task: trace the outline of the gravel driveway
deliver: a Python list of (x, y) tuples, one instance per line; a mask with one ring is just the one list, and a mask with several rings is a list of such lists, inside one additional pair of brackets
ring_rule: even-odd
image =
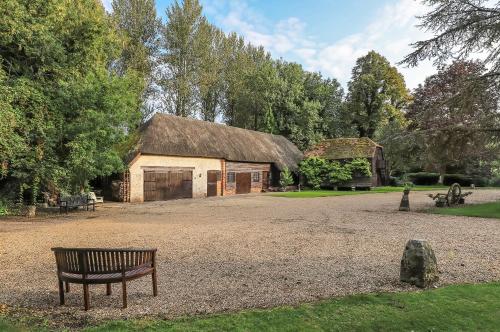
[[(406, 241), (411, 238), (429, 239), (436, 253), (441, 274), (441, 284), (500, 280), (500, 220), (397, 212), (401, 193), (389, 193), (354, 196), (296, 199), (256, 195), (134, 204), (107, 203), (95, 212), (81, 212), (28, 222), (0, 219), (0, 304), (22, 307), (39, 314), (48, 314), (59, 319), (89, 321), (112, 318), (158, 315), (169, 318), (181, 315), (230, 311), (246, 308), (267, 307), (304, 302), (340, 295), (365, 292), (407, 290), (413, 288), (401, 285), (398, 280), (400, 259)], [(54, 246), (85, 247), (158, 247), (159, 297), (152, 298), (150, 278), (143, 278), (129, 283), (129, 308), (121, 310), (120, 284), (113, 284), (113, 296), (105, 296), (105, 285), (91, 286), (91, 310), (84, 313), (81, 286), (75, 285), (67, 296), (67, 306), (59, 306), (54, 258), (50, 249)], [(500, 200), (500, 190), (476, 190), (468, 202)], [(431, 207), (432, 203), (425, 192), (412, 192), (410, 196), (413, 210)]]

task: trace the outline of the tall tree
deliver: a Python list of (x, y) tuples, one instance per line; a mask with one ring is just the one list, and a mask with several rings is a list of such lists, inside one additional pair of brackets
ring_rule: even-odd
[(167, 22), (162, 32), (162, 45), (164, 52), (162, 59), (162, 64), (165, 68), (163, 76), (160, 83), (163, 89), (164, 105), (166, 111), (179, 116), (195, 116), (196, 102), (195, 94), (197, 86), (197, 75), (200, 64), (202, 44), (203, 40), (201, 30), (206, 25), (206, 20), (202, 13), (202, 7), (198, 0), (184, 0), (181, 5), (177, 0), (166, 10)]
[(348, 115), (353, 125), (357, 130), (360, 137), (368, 137), (372, 138), (380, 127), (386, 123), (392, 121), (400, 121), (403, 117), (402, 109), (406, 106), (410, 98), (402, 75), (398, 72), (396, 68), (390, 65), (386, 58), (375, 52), (371, 51), (365, 56), (358, 59), (355, 66), (352, 71), (352, 76), (351, 80), (348, 84), (347, 107)]
[(34, 200), (41, 187), (55, 186), (64, 189), (85, 187), (89, 180), (100, 175), (107, 175), (124, 168), (115, 146), (124, 140), (127, 130), (137, 125), (138, 116), (137, 105), (140, 83), (134, 74), (117, 75), (109, 69), (119, 56), (121, 43), (100, 1), (94, 0), (63, 1), (49, 0), (7, 0), (0, 3), (2, 31), (7, 32), (0, 34), (0, 91), (10, 91), (9, 97), (1, 100), (0, 124), (6, 121), (14, 127), (0, 125), (0, 138), (9, 135), (9, 130), (16, 133), (10, 139), (12, 144), (18, 145), (14, 154), (7, 149), (0, 151), (3, 168), (7, 180), (16, 182), (21, 190), (28, 189)]
[(205, 22), (200, 29), (200, 64), (197, 70), (197, 91), (200, 107), (201, 118), (204, 120), (214, 122), (220, 114), (220, 106), (223, 93), (224, 81), (225, 61), (228, 54), (228, 49), (225, 35), (221, 30)]
[(339, 82), (333, 78), (324, 79), (320, 73), (305, 72), (305, 78), (304, 82), (305, 96), (309, 101), (317, 101), (321, 104), (321, 108), (319, 112), (320, 121), (318, 130), (325, 138), (331, 138), (354, 135), (348, 119), (345, 119), (346, 112), (344, 110), (345, 106), (343, 100), (344, 96), (344, 92)]
[(156, 91), (155, 85), (156, 85), (154, 73), (157, 65), (159, 52), (159, 34), (161, 25), (161, 21), (157, 16), (154, 0), (113, 0), (112, 5), (112, 16), (115, 24), (124, 41), (119, 60), (115, 65), (116, 69), (121, 76), (132, 70), (136, 72), (143, 81), (144, 85), (142, 96), (142, 112), (144, 118), (148, 118), (152, 112), (151, 101), (148, 99), (152, 98)]
[(487, 127), (500, 125), (500, 116), (498, 112), (499, 91), (490, 87), (481, 77), (486, 70), (482, 63), (470, 61), (457, 61), (448, 66), (441, 67), (438, 73), (427, 78), (423, 86), (419, 86), (414, 93), (414, 102), (410, 107), (407, 115), (410, 122), (410, 128), (413, 132), (412, 139), (420, 141), (424, 151), (421, 162), (425, 168), (439, 172), (441, 184), (446, 170), (451, 167), (464, 169), (470, 163), (476, 161), (489, 162), (500, 153), (499, 138), (496, 132), (481, 129)]
[(500, 83), (500, 2), (479, 0), (424, 0), (423, 2), (432, 8), (428, 13), (421, 17), (420, 27), (435, 34), (432, 38), (413, 43), (414, 51), (405, 57), (403, 63), (415, 66), (423, 59), (434, 59), (436, 65), (445, 64), (448, 60), (459, 59), (464, 60), (474, 53), (483, 53), (487, 56), (484, 61), (489, 69), (486, 76), (498, 84)]

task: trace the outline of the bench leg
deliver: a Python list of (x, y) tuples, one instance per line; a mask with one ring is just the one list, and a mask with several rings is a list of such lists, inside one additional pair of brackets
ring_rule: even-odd
[(70, 291), (70, 286), (69, 282), (65, 282), (66, 293), (69, 293)]
[(59, 293), (60, 305), (64, 305), (65, 304), (64, 291), (63, 281), (61, 280), (58, 281), (59, 289)]
[(89, 309), (89, 285), (87, 284), (83, 284), (84, 300), (84, 305), (85, 311), (88, 311)]
[(124, 280), (122, 280), (122, 294), (123, 308), (127, 308), (127, 290), (126, 281)]
[(111, 283), (107, 283), (106, 286), (106, 295), (108, 295), (108, 296), (112, 294), (112, 292)]
[(152, 279), (153, 291), (153, 295), (156, 297), (158, 293), (157, 290), (157, 279), (156, 270), (154, 270), (152, 274)]

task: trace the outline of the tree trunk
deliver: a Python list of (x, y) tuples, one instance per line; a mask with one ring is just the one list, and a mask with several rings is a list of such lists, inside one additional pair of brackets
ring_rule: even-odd
[(444, 179), (445, 171), (441, 170), (440, 169), (439, 175), (438, 184), (443, 185), (444, 183)]

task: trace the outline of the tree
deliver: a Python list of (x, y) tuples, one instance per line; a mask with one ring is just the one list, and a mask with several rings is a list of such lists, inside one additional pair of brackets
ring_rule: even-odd
[(144, 119), (148, 118), (152, 112), (149, 99), (155, 94), (155, 77), (154, 73), (156, 69), (159, 52), (159, 34), (161, 26), (161, 21), (157, 16), (154, 0), (113, 0), (112, 5), (113, 10), (112, 15), (117, 30), (122, 36), (124, 42), (120, 57), (114, 67), (121, 76), (133, 70), (143, 81), (142, 103), (141, 107)]
[(286, 190), (286, 188), (294, 183), (293, 176), (289, 169), (286, 166), (281, 173), (280, 171), (280, 185), (285, 192)]
[(433, 8), (421, 18), (420, 28), (436, 33), (432, 38), (414, 43), (414, 51), (405, 57), (402, 62), (415, 67), (423, 59), (434, 59), (436, 65), (442, 65), (453, 59), (464, 60), (474, 53), (485, 53), (486, 57), (484, 61), (490, 69), (482, 75), (494, 79), (498, 85), (500, 78), (500, 2), (486, 2), (482, 0), (426, 0), (422, 1)]
[(227, 46), (225, 34), (219, 29), (207, 23), (203, 23), (200, 30), (201, 46), (201, 53), (200, 66), (197, 72), (197, 92), (200, 108), (201, 118), (204, 120), (214, 122), (219, 115), (220, 111), (220, 106), (223, 95), (224, 79), (225, 62), (227, 55)]
[(324, 79), (320, 73), (305, 72), (304, 87), (305, 98), (310, 101), (317, 101), (321, 104), (318, 116), (320, 119), (317, 129), (322, 136), (328, 138), (344, 137), (353, 135), (353, 131), (349, 122), (345, 117), (346, 113), (344, 109), (345, 106), (343, 101), (344, 97), (344, 92), (339, 82), (335, 79), (330, 78)]
[(424, 167), (440, 173), (440, 184), (443, 180), (443, 176), (448, 168), (464, 168), (469, 163), (476, 161), (489, 162), (499, 154), (498, 136), (495, 131), (486, 131), (481, 129), (490, 126), (500, 126), (500, 117), (498, 112), (499, 92), (481, 79), (486, 69), (479, 61), (456, 61), (450, 65), (441, 67), (438, 73), (427, 78), (423, 86), (419, 86), (414, 92), (414, 103), (409, 107), (408, 116), (410, 123), (409, 129), (413, 130), (413, 139), (419, 141), (423, 151), (421, 163)]
[(402, 109), (406, 106), (410, 98), (402, 75), (398, 72), (396, 68), (391, 66), (385, 58), (376, 52), (372, 51), (365, 56), (358, 59), (355, 66), (352, 71), (352, 76), (351, 80), (348, 84), (347, 107), (348, 115), (353, 125), (357, 130), (360, 137), (366, 137), (373, 138), (377, 130), (389, 122), (396, 121), (402, 121), (403, 117)]
[(123, 165), (115, 148), (139, 122), (138, 103), (141, 83), (135, 74), (124, 73), (120, 76), (110, 69), (119, 57), (121, 41), (103, 7), (101, 2), (92, 0), (64, 1), (46, 0), (7, 0), (0, 3), (2, 31), (7, 32), (0, 34), (0, 91), (8, 91), (8, 97), (0, 97), (0, 122), (8, 126), (0, 125), (0, 138), (8, 137), (9, 149), (0, 144), (0, 158), (5, 181), (16, 184), (20, 191), (26, 191), (27, 199), (33, 202), (42, 188), (68, 189), (72, 187), (76, 190), (84, 189), (89, 180), (99, 175), (108, 175), (122, 169)]
[(202, 7), (198, 0), (185, 0), (181, 6), (177, 0), (166, 10), (167, 22), (162, 32), (162, 45), (164, 52), (161, 62), (165, 69), (160, 83), (163, 89), (164, 105), (166, 111), (179, 116), (194, 116), (196, 101), (195, 95), (197, 80), (197, 76), (200, 64), (202, 43), (203, 40), (201, 30), (207, 23), (205, 18), (202, 14)]

